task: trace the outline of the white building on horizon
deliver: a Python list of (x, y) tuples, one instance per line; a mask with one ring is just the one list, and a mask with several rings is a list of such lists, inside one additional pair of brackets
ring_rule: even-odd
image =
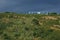
[(27, 12), (30, 14), (41, 14), (41, 12)]
[(37, 11), (39, 12), (27, 12), (30, 14), (44, 14), (48, 15), (49, 12), (47, 11), (39, 11), (41, 12)]
[(37, 14), (41, 14), (41, 12), (37, 12)]

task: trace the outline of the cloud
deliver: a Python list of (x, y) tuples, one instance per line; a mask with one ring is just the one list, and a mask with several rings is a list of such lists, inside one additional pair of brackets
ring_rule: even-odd
[(0, 9), (2, 7), (6, 8), (4, 7), (9, 7), (10, 5), (10, 7), (15, 5), (19, 3), (17, 2), (13, 0), (14, 1), (10, 0), (0, 0)]
[(42, 11), (49, 10), (49, 11), (54, 9), (54, 12), (56, 7), (56, 10), (59, 10), (60, 6), (60, 1), (58, 0), (0, 0), (0, 12), (3, 11), (13, 11), (17, 12), (24, 11), (22, 12), (29, 11)]
[(2, 7), (6, 5), (8, 3), (4, 0), (0, 0), (0, 7)]

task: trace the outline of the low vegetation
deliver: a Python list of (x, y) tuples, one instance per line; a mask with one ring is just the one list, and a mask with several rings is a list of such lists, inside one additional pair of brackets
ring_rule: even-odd
[(3, 13), (0, 13), (0, 40), (60, 40), (60, 15), (56, 15), (56, 13), (51, 14), (47, 15), (35, 14), (19, 14), (7, 12)]

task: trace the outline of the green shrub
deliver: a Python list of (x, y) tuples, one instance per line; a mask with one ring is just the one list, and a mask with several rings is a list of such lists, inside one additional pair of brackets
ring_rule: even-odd
[(39, 28), (34, 28), (33, 32), (33, 36), (36, 37), (40, 37), (41, 31), (41, 29)]
[(0, 30), (0, 35), (4, 33), (2, 32), (4, 31)]
[(53, 12), (52, 13), (48, 13), (48, 15), (57, 15), (57, 13)]
[(33, 36), (35, 37), (39, 37), (44, 38), (51, 34), (51, 32), (52, 34), (54, 30), (51, 29), (47, 30), (43, 28), (35, 28), (33, 32)]
[(16, 38), (17, 40), (20, 35), (20, 33), (15, 33), (15, 35), (14, 35)]
[(10, 36), (9, 36), (6, 34), (2, 35), (4, 36), (4, 40), (11, 40)]
[(7, 25), (5, 23), (1, 23), (3, 24), (0, 24), (0, 30), (2, 30), (6, 29)]
[(25, 30), (28, 31), (30, 29), (27, 27), (25, 27)]
[(26, 24), (23, 20), (22, 23), (22, 24)]
[(34, 25), (39, 25), (39, 20), (35, 19), (33, 19), (32, 22)]
[(46, 31), (50, 32), (53, 32), (55, 30), (52, 29), (50, 29)]

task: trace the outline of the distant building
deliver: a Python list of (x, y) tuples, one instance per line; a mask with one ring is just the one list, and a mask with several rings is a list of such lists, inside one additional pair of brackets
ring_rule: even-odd
[(37, 14), (40, 14), (42, 12), (37, 12)]
[(48, 15), (48, 12), (46, 11), (41, 11), (39, 12), (27, 12), (30, 14), (41, 14)]
[(42, 12), (27, 12), (30, 14), (40, 14)]

